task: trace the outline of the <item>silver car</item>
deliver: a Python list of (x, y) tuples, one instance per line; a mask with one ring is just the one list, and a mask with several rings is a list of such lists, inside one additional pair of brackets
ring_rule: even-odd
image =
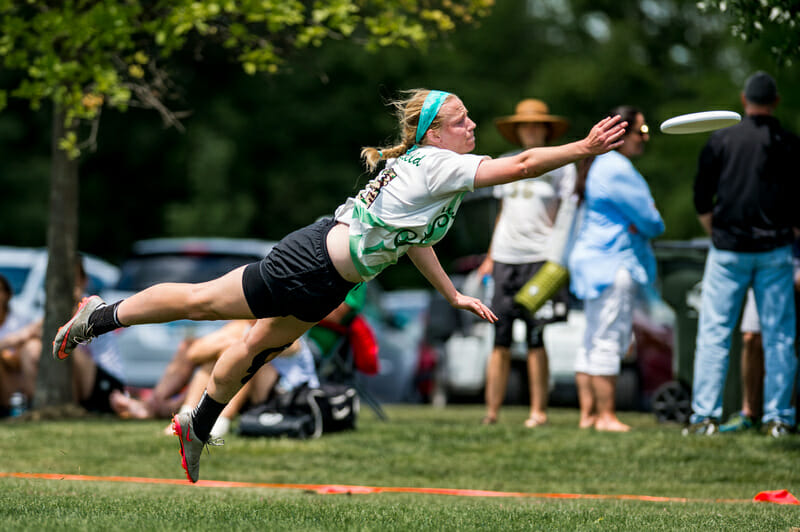
[[(42, 317), (44, 313), (45, 297), (45, 280), (48, 258), (47, 248), (40, 248), (0, 246), (0, 273), (9, 280), (12, 288), (13, 294), (10, 304), (12, 312), (29, 321)], [(83, 262), (88, 278), (88, 292), (97, 293), (116, 284), (120, 274), (118, 267), (93, 255), (83, 254)]]

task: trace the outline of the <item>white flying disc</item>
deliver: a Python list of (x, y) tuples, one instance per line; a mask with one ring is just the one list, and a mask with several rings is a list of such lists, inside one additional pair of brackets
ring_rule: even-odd
[(670, 134), (686, 134), (704, 132), (710, 131), (730, 126), (740, 122), (742, 117), (737, 113), (732, 111), (706, 111), (681, 115), (668, 119), (661, 124), (660, 128), (663, 133)]

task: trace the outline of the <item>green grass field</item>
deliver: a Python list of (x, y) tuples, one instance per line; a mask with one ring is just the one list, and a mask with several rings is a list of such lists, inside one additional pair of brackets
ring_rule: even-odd
[[(530, 431), (521, 426), (527, 411), (521, 407), (505, 407), (499, 425), (480, 426), (481, 405), (434, 408), (420, 405), (388, 405), (389, 422), (379, 422), (369, 410), (362, 410), (358, 430), (305, 441), (228, 436), (224, 448), (212, 448), (201, 464), (201, 479), (255, 483), (314, 484), (473, 489), (532, 494), (631, 495), (669, 497), (667, 502), (606, 498), (561, 499), (542, 497), (468, 497), (417, 493), (323, 494), (303, 489), (212, 487), (121, 482), (61, 480), (0, 477), (0, 526), (3, 530), (62, 529), (376, 530), (575, 529), (646, 530), (800, 530), (800, 506), (750, 502), (759, 491), (785, 489), (800, 497), (800, 436), (774, 440), (759, 434), (682, 438), (678, 426), (658, 424), (650, 414), (622, 413), (620, 418), (636, 427), (630, 434), (612, 434), (578, 430), (575, 409), (553, 409), (550, 425)], [(0, 472), (185, 479), (179, 463), (177, 439), (161, 435), (166, 421), (133, 422), (101, 417), (66, 421), (0, 423)]]

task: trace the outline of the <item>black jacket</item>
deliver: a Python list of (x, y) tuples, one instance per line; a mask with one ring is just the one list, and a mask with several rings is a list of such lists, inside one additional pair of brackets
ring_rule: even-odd
[(716, 248), (741, 252), (757, 252), (768, 251), (793, 242), (793, 227), (800, 227), (800, 173), (797, 162), (800, 152), (800, 139), (782, 128), (776, 118), (767, 115), (745, 116), (741, 123), (714, 132), (700, 154), (694, 186), (694, 203), (697, 214), (712, 213), (712, 242)]

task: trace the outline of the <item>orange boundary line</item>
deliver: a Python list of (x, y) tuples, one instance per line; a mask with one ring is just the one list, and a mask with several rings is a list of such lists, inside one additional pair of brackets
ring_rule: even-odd
[[(321, 494), (365, 494), (388, 493), (413, 493), (470, 497), (497, 497), (520, 498), (632, 500), (651, 502), (677, 502), (681, 503), (696, 502), (731, 503), (750, 503), (755, 501), (744, 499), (692, 499), (680, 497), (671, 497), (619, 494), (584, 494), (507, 492), (486, 490), (412, 487), (377, 487), (353, 485), (288, 484), (201, 480), (194, 485), (199, 487), (222, 488), (249, 488), (296, 489), (315, 492)], [(0, 472), (0, 478), (10, 478), (31, 479), (139, 483), (146, 484), (193, 485), (190, 481), (183, 479), (164, 479), (140, 477), (105, 476)]]

